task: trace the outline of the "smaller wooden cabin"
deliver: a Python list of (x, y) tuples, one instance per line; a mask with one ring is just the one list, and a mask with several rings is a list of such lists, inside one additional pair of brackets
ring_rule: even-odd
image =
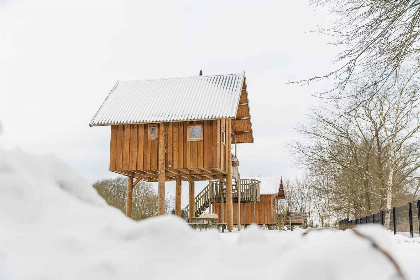
[[(285, 199), (285, 194), (282, 179), (281, 177), (252, 177), (246, 179), (251, 180), (255, 180), (259, 181), (259, 201), (252, 203), (241, 203), (239, 208), (241, 212), (238, 216), (238, 208), (239, 204), (236, 200), (233, 204), (234, 220), (234, 224), (238, 224), (238, 217), (240, 217), (240, 224), (247, 225), (254, 223), (262, 225), (272, 225), (276, 223), (276, 215), (278, 211), (277, 204), (278, 206), (278, 200)], [(226, 215), (225, 211), (222, 211), (222, 203), (215, 203), (213, 206), (213, 213), (217, 213), (220, 218), (223, 212), (224, 217)]]

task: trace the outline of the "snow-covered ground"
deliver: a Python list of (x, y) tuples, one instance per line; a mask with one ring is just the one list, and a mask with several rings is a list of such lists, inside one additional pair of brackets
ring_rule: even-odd
[[(172, 216), (159, 217), (139, 222), (135, 222), (127, 218), (119, 211), (109, 206), (84, 179), (80, 178), (70, 167), (51, 156), (36, 156), (17, 151), (0, 150), (0, 279), (102, 279), (306, 279), (397, 279), (395, 266), (382, 253), (372, 247), (369, 241), (361, 238), (350, 230), (345, 232), (332, 230), (312, 231), (305, 236), (302, 229), (291, 232), (265, 231), (253, 226), (244, 231), (222, 234), (214, 230), (199, 232), (191, 230), (182, 219)], [(373, 237), (378, 244), (396, 259), (408, 279), (420, 279), (420, 238), (410, 238), (401, 235), (395, 236), (375, 225), (358, 228), (362, 233)]]

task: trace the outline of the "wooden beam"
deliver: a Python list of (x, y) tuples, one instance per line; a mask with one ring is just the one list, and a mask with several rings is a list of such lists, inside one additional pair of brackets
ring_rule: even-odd
[(133, 184), (133, 188), (134, 187), (138, 184), (141, 179), (140, 175)]
[(250, 134), (251, 133), (252, 135), (252, 130), (248, 130), (250, 131), (239, 131), (235, 132), (235, 135), (239, 135), (237, 136), (241, 135)]
[(190, 169), (195, 173), (193, 174), (201, 175), (202, 173), (202, 171), (198, 169), (192, 168)]
[(212, 171), (216, 173), (223, 174), (225, 173), (219, 168), (211, 168)]
[(226, 132), (227, 139), (226, 156), (227, 175), (226, 176), (226, 201), (227, 223), (227, 228), (228, 232), (233, 230), (233, 206), (232, 183), (232, 173), (231, 150), (231, 144), (232, 140), (231, 133), (231, 119), (227, 119)]
[(133, 182), (133, 177), (129, 176), (127, 179), (127, 189), (126, 206), (126, 215), (131, 218), (132, 214), (132, 200)]
[(190, 179), (189, 182), (189, 212), (188, 217), (190, 218), (195, 217), (195, 189), (194, 180)]
[(165, 213), (165, 158), (165, 127), (164, 123), (160, 123), (158, 132), (159, 134), (159, 140), (158, 138), (159, 143), (159, 147), (158, 155), (159, 153), (158, 164), (158, 215), (164, 215)]
[(216, 175), (215, 178), (219, 180), (224, 184), (226, 185), (226, 180), (224, 176), (220, 175)]
[(183, 169), (178, 169), (178, 171), (186, 175), (189, 175), (191, 173), (187, 170)]
[(182, 186), (181, 177), (177, 177), (176, 180), (176, 189), (175, 206), (175, 213), (176, 215), (181, 217), (181, 200)]
[(175, 175), (180, 175), (172, 169), (166, 169), (166, 171)]
[(198, 175), (192, 175), (191, 173), (190, 177), (193, 178), (198, 179), (196, 180), (201, 180), (201, 177)]

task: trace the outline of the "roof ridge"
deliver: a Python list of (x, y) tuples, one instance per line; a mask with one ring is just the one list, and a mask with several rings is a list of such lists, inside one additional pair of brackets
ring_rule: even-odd
[(238, 73), (219, 74), (195, 76), (175, 77), (169, 78), (160, 78), (154, 79), (136, 80), (120, 80), (118, 81), (122, 83), (133, 82), (138, 82), (153, 81), (172, 80), (180, 79), (197, 78), (211, 77), (222, 76), (226, 76), (235, 75), (239, 76), (240, 75), (244, 75), (245, 71)]

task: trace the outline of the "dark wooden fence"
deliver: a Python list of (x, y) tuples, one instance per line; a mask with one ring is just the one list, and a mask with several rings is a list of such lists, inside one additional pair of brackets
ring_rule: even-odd
[[(392, 208), (391, 213), (391, 220), (388, 229), (393, 231), (395, 235), (397, 233), (409, 232), (411, 238), (415, 235), (419, 237), (420, 227), (420, 200), (416, 200), (418, 201), (410, 202), (407, 204)], [(346, 229), (353, 228), (359, 224), (375, 223), (385, 225), (385, 219), (388, 211), (382, 211), (363, 217), (352, 220), (346, 219), (339, 221), (339, 229), (345, 230)]]

